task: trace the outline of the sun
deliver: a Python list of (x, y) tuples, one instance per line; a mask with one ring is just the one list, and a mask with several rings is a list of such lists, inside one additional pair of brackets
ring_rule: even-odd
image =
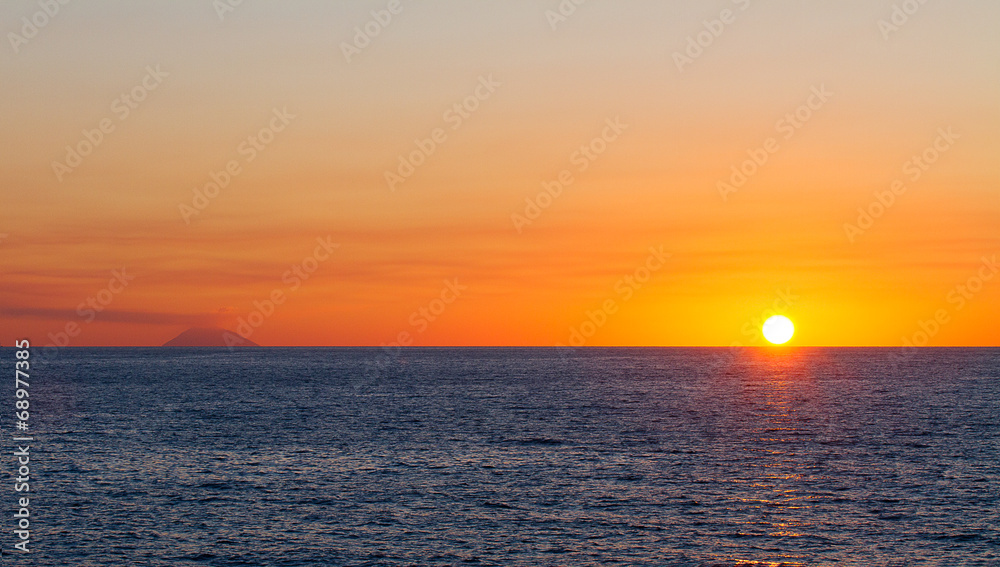
[(781, 315), (774, 315), (766, 320), (762, 328), (762, 332), (765, 338), (773, 344), (778, 345), (788, 342), (792, 337), (795, 330), (794, 325), (790, 319)]

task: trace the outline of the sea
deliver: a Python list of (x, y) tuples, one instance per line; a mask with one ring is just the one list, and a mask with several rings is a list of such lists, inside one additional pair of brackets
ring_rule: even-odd
[[(456, 565), (847, 566), (1000, 566), (1000, 348), (746, 348), (403, 348), (62, 348), (55, 352), (32, 351), (29, 430), (15, 431), (14, 349), (3, 348), (0, 357), (11, 375), (0, 397), (5, 448), (0, 462), (3, 566), (361, 566)], [(30, 452), (30, 492), (15, 493), (16, 456), (22, 445)], [(29, 495), (29, 553), (16, 550), (19, 500)]]

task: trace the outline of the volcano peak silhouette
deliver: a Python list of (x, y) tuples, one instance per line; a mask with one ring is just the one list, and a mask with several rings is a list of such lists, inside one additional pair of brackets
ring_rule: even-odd
[(225, 329), (214, 327), (207, 328), (198, 327), (185, 330), (177, 336), (161, 346), (168, 347), (200, 347), (261, 346), (233, 332)]

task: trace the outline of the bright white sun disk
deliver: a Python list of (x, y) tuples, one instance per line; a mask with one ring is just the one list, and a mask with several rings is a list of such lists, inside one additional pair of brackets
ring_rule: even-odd
[(762, 332), (765, 338), (773, 344), (779, 345), (788, 342), (794, 334), (794, 325), (791, 320), (784, 316), (780, 315), (774, 315), (765, 322), (762, 328)]

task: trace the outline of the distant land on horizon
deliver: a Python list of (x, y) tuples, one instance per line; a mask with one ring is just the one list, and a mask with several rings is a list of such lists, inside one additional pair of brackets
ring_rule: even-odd
[(189, 328), (161, 346), (166, 347), (224, 347), (235, 346), (244, 347), (248, 346), (253, 347), (261, 346), (252, 341), (245, 339), (235, 332), (216, 327), (204, 328)]

